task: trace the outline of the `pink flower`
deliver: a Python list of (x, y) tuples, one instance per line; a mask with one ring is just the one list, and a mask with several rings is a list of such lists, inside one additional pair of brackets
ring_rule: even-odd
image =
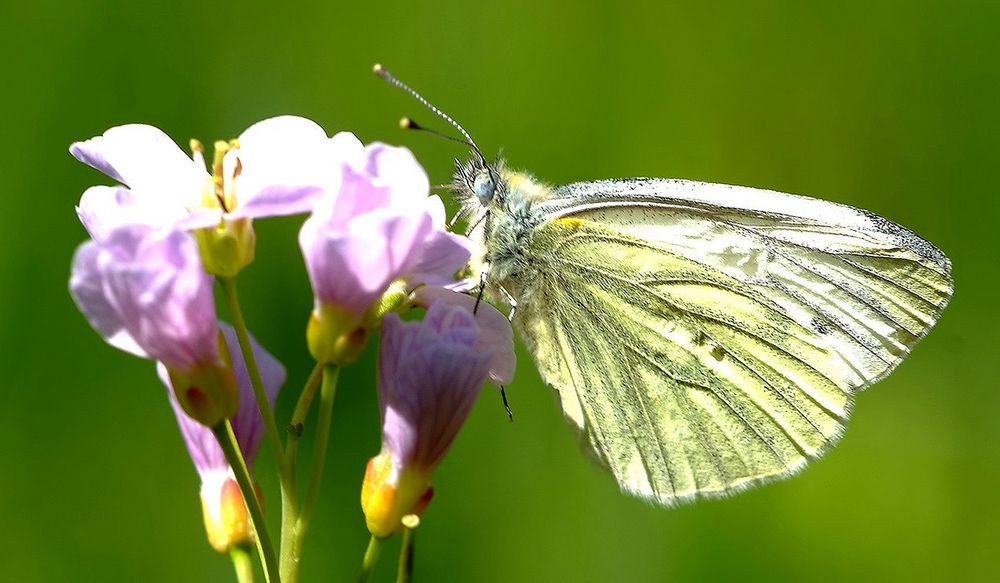
[[(172, 390), (169, 397), (187, 448), (201, 479), (201, 496), (205, 526), (209, 541), (216, 550), (224, 552), (233, 544), (251, 541), (252, 534), (243, 499), (230, 467), (212, 431), (189, 417), (182, 409)], [(232, 370), (239, 392), (239, 407), (232, 421), (233, 430), (247, 464), (251, 468), (256, 457), (263, 433), (263, 422), (253, 394), (247, 369), (240, 350), (235, 332), (230, 325), (219, 323), (232, 360)], [(284, 367), (251, 336), (250, 340), (266, 393), (272, 407), (286, 376)], [(161, 363), (158, 367), (160, 379), (170, 388), (174, 388), (167, 368)]]
[(378, 367), (378, 386), (383, 426), (382, 451), (369, 462), (362, 490), (362, 505), (369, 529), (375, 536), (384, 537), (398, 530), (403, 515), (422, 513), (431, 496), (430, 479), (468, 415), (495, 361), (513, 362), (513, 345), (489, 344), (490, 333), (484, 331), (468, 307), (436, 300), (430, 304), (423, 321), (405, 323), (394, 313), (387, 314), (383, 324)]
[(321, 127), (304, 117), (281, 116), (256, 123), (245, 131), (234, 144), (222, 143), (222, 154), (221, 201), (200, 150), (189, 157), (162, 131), (152, 126), (137, 124), (114, 127), (100, 136), (72, 144), (70, 151), (73, 156), (121, 183), (124, 187), (95, 186), (85, 192), (77, 209), (81, 220), (94, 239), (100, 239), (118, 225), (141, 224), (165, 227), (197, 228), (214, 226), (224, 219), (254, 218), (308, 212), (325, 184), (331, 180), (329, 159), (338, 157), (343, 143), (357, 140), (345, 132), (330, 139)]
[(235, 385), (220, 353), (211, 278), (203, 270), (195, 240), (188, 233), (177, 230), (159, 230), (146, 226), (135, 225), (113, 229), (104, 239), (82, 243), (74, 256), (69, 289), (78, 306), (95, 330), (111, 345), (142, 357), (158, 360), (169, 368), (178, 385), (184, 378), (189, 385), (178, 397), (190, 415), (209, 425), (213, 425), (234, 412), (236, 407)]
[(232, 142), (215, 142), (215, 160), (207, 170), (200, 144), (192, 141), (193, 155), (188, 157), (163, 131), (149, 125), (128, 125), (112, 128), (99, 137), (72, 144), (70, 151), (76, 158), (122, 183), (124, 187), (94, 186), (85, 192), (76, 211), (93, 239), (106, 238), (115, 228), (129, 224), (196, 230), (207, 270), (212, 274), (233, 276), (254, 259), (255, 236), (250, 222), (253, 218), (309, 212), (323, 188), (339, 182), (339, 171), (331, 161), (343, 158), (341, 151), (357, 141), (351, 134), (345, 133), (329, 138), (320, 126), (302, 117), (282, 116), (258, 122)]
[(299, 238), (315, 297), (315, 306), (310, 333), (310, 349), (318, 361), (349, 361), (364, 343), (368, 331), (363, 323), (366, 314), (396, 281), (411, 289), (418, 284), (451, 282), (456, 271), (469, 260), (472, 243), (466, 238), (446, 232), (444, 207), (437, 196), (428, 196), (429, 184), (426, 174), (408, 150), (379, 144), (364, 147), (357, 142), (341, 162), (342, 178), (336, 189), (328, 189), (301, 230)]

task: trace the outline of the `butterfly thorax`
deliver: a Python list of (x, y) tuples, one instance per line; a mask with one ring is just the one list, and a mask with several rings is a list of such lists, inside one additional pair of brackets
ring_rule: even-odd
[[(552, 188), (526, 173), (510, 170), (502, 158), (484, 168), (477, 158), (465, 163), (457, 163), (452, 186), (456, 198), (462, 205), (462, 212), (470, 217), (470, 237), (480, 245), (480, 252), (471, 262), (473, 277), (478, 278), (484, 273), (490, 287), (503, 286), (517, 297), (529, 290), (521, 289), (521, 281), (532, 280), (529, 276), (534, 268), (527, 252), (532, 234), (541, 220), (532, 205), (552, 198)], [(492, 196), (485, 200), (476, 190), (476, 176), (488, 175), (495, 183)]]

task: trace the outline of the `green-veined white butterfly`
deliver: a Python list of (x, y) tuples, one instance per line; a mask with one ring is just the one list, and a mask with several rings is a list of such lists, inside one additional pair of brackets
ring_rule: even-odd
[(484, 250), (474, 265), (491, 297), (511, 304), (514, 326), (531, 352), (544, 380), (558, 391), (565, 416), (626, 492), (666, 505), (696, 498), (723, 495), (794, 473), (838, 440), (857, 392), (889, 374), (933, 325), (952, 295), (951, 265), (944, 253), (909, 230), (869, 212), (844, 205), (772, 191), (683, 180), (642, 178), (583, 182), (553, 187), (507, 167), (502, 159), (489, 163), (464, 128), (377, 65), (376, 74), (405, 90), (453, 125), (476, 154), (469, 162), (458, 164), (452, 187), (473, 227), (469, 233)]

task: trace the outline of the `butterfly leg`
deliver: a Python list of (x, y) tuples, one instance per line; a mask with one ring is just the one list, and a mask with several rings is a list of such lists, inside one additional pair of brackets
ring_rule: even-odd
[(480, 281), (475, 304), (473, 310), (473, 315), (477, 314), (478, 309), (482, 299), (486, 284), (486, 271), (484, 270), (480, 276)]
[(463, 208), (458, 211), (447, 224), (447, 229), (452, 230), (456, 223), (467, 214), (466, 210)]
[(506, 411), (509, 421), (513, 423), (513, 416), (512, 411), (509, 405), (505, 390), (501, 384), (500, 389), (500, 394), (502, 399), (503, 405)]
[(512, 322), (514, 318), (517, 306), (517, 301), (510, 293), (510, 292), (503, 287), (498, 285), (498, 288), (502, 294), (503, 294), (511, 309), (508, 315), (508, 320)]

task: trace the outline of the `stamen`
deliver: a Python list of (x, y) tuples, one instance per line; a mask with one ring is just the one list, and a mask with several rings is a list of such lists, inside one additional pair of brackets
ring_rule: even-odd
[(205, 168), (204, 152), (204, 148), (202, 144), (199, 140), (192, 138), (189, 142), (189, 147), (192, 153), (192, 158), (196, 165), (198, 165), (201, 169)]
[(214, 143), (214, 155), (212, 169), (212, 175), (213, 193), (224, 213), (229, 211), (226, 203), (225, 190), (225, 183), (223, 165), (224, 159), (230, 144), (223, 140), (219, 140)]

